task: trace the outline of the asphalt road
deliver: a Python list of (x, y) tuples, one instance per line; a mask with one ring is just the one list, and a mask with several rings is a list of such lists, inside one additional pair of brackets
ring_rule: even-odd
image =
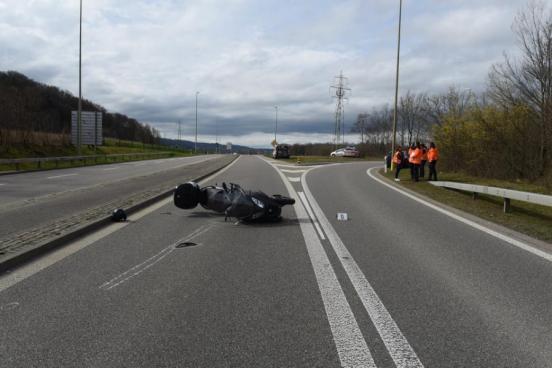
[[(41, 259), (0, 277), (0, 365), (8, 367), (325, 367), (548, 367), (552, 366), (552, 270), (550, 262), (443, 215), (393, 191), (367, 176), (368, 162), (310, 169), (281, 166), (279, 172), (260, 158), (244, 156), (209, 182), (235, 181), (248, 188), (296, 196), (298, 204), (284, 209), (284, 220), (276, 224), (247, 225), (234, 223), (200, 208), (183, 212), (169, 203), (154, 208)], [(347, 213), (349, 221), (337, 221), (336, 213)], [(174, 246), (188, 240), (198, 245), (180, 248)]]
[(216, 155), (203, 156), (183, 157), (129, 162), (64, 169), (31, 172), (0, 176), (0, 208), (4, 207), (13, 203), (34, 198), (75, 190), (132, 178), (172, 169), (179, 168), (192, 163), (215, 159)]
[(49, 224), (56, 219), (73, 215), (105, 203), (166, 184), (172, 185), (199, 166), (213, 166), (219, 161), (225, 159), (223, 155), (201, 156), (153, 160), (56, 170), (43, 171), (0, 176), (0, 203), (0, 240), (33, 228)]

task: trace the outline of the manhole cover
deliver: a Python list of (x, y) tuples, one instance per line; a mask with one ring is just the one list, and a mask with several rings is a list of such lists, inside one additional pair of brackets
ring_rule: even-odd
[(193, 242), (182, 242), (184, 243), (180, 243), (175, 246), (175, 248), (182, 248), (194, 246), (195, 246), (199, 245)]

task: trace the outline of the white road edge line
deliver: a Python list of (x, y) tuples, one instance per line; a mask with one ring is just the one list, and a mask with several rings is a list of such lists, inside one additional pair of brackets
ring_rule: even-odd
[(290, 196), (296, 199), (296, 203), (293, 207), (296, 213), (315, 275), (321, 295), (332, 334), (342, 367), (376, 367), (369, 349), (353, 313), (325, 251), (310, 221), (300, 221), (308, 219), (306, 210), (298, 199), (298, 195), (291, 184), (287, 181), (284, 174), (276, 167), (266, 160), (260, 158), (276, 170), (280, 176)]
[(417, 355), (406, 339), (378, 296), (354, 259), (346, 247), (314, 198), (307, 184), (306, 173), (302, 175), (302, 186), (307, 198), (326, 234), (331, 245), (339, 259), (371, 319), (381, 337), (395, 364), (398, 368), (415, 367), (423, 367)]
[(378, 166), (367, 170), (367, 175), (382, 184), (422, 204), (446, 215), (463, 223), (488, 234), (526, 251), (552, 262), (552, 254), (546, 252), (531, 246), (518, 240), (505, 235), (479, 224), (475, 222), (453, 213), (445, 209), (423, 200), (392, 185), (374, 176), (371, 171), (379, 168)]
[[(172, 196), (151, 205), (130, 216), (127, 222), (114, 223), (98, 231), (85, 236), (82, 238), (33, 261), (18, 268), (12, 272), (0, 275), (0, 292), (1, 292), (16, 284), (49, 267), (65, 258), (98, 241), (151, 213), (172, 202)], [(210, 176), (200, 181), (200, 184), (207, 182), (231, 168), (240, 158), (240, 156), (229, 165)]]
[(47, 179), (53, 179), (65, 177), (71, 176), (75, 176), (79, 174), (76, 173), (71, 173), (73, 174), (69, 174), (59, 175), (55, 176), (47, 177)]
[(321, 239), (324, 240), (326, 239), (318, 222), (312, 211), (308, 202), (303, 192), (298, 192), (298, 194), (309, 216), (314, 224), (317, 231), (318, 232)]

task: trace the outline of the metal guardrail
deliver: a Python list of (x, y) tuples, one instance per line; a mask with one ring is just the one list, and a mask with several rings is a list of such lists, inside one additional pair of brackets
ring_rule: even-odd
[(462, 183), (443, 181), (434, 181), (429, 183), (435, 186), (450, 188), (471, 192), (473, 193), (473, 198), (476, 199), (478, 194), (485, 194), (504, 198), (504, 212), (508, 212), (510, 209), (510, 199), (552, 207), (552, 196), (548, 195), (533, 193), (488, 186), (477, 185)]
[(40, 170), (43, 166), (43, 163), (48, 162), (54, 162), (56, 168), (58, 167), (60, 162), (80, 162), (84, 165), (89, 160), (93, 160), (95, 164), (102, 161), (104, 162), (108, 162), (113, 159), (115, 161), (119, 158), (123, 160), (129, 159), (143, 159), (167, 156), (171, 157), (175, 154), (171, 152), (155, 152), (151, 153), (141, 153), (119, 154), (97, 155), (70, 156), (54, 157), (21, 158), (13, 159), (0, 159), (0, 165), (14, 165), (16, 171), (20, 171), (21, 167), (21, 164), (31, 164), (36, 163), (36, 168)]

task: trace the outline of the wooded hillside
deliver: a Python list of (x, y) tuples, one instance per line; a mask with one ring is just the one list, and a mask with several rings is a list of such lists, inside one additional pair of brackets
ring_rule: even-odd
[[(39, 132), (69, 134), (71, 127), (71, 110), (77, 110), (78, 98), (68, 92), (55, 87), (36, 82), (22, 74), (14, 71), (0, 72), (0, 145), (35, 143), (31, 141), (34, 132)], [(160, 135), (157, 130), (146, 124), (141, 123), (134, 119), (120, 113), (110, 113), (103, 107), (83, 98), (82, 111), (103, 111), (103, 136), (152, 144), (158, 142)]]

